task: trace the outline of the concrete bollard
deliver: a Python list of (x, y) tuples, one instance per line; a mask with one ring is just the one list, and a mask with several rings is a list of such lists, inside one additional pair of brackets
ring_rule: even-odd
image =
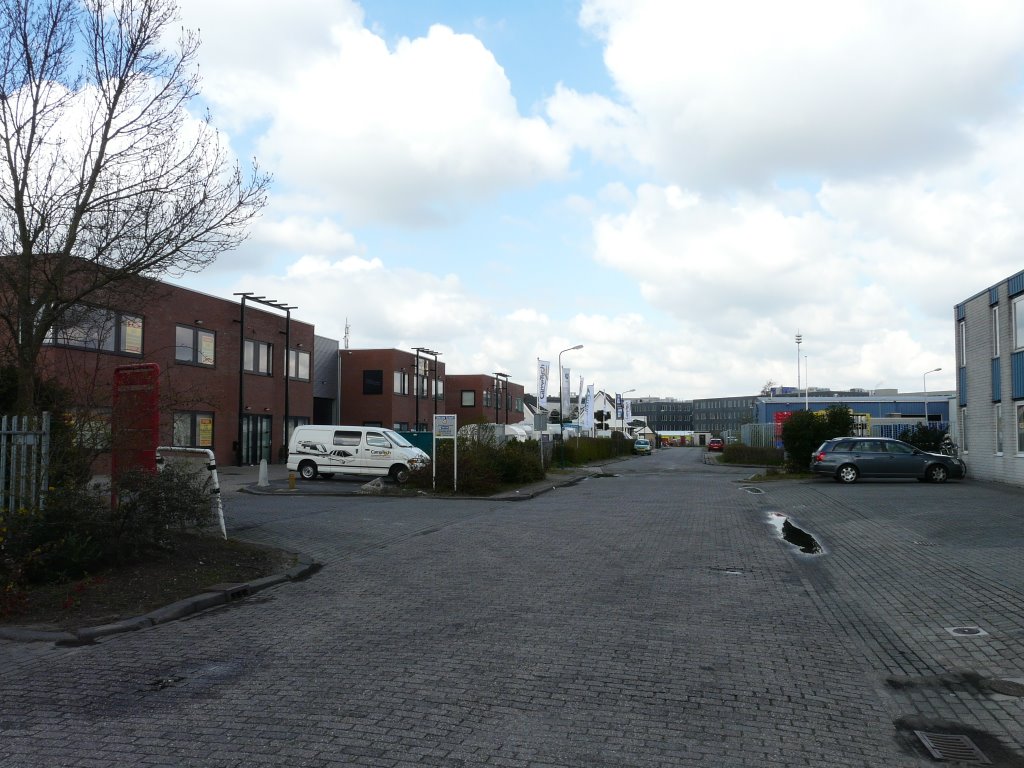
[(268, 467), (266, 459), (261, 459), (259, 467), (258, 487), (264, 488), (269, 486)]

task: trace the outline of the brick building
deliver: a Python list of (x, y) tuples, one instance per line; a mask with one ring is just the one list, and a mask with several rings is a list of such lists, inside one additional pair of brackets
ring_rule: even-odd
[(448, 394), (445, 399), (446, 413), (457, 415), (458, 424), (487, 423), (516, 424), (524, 420), (524, 386), (507, 380), (507, 378), (484, 374), (473, 375), (451, 375), (447, 377)]
[(434, 353), (409, 352), (396, 349), (365, 349), (359, 350), (341, 349), (339, 353), (340, 409), (340, 423), (361, 426), (380, 426), (406, 431), (426, 431), (432, 428), (433, 415), (443, 413), (445, 404), (445, 364), (439, 361)]
[(115, 308), (81, 305), (66, 313), (61, 324), (50, 333), (40, 359), (40, 376), (55, 379), (70, 393), (78, 419), (96, 434), (109, 434), (114, 368), (137, 363), (156, 363), (159, 367), (160, 445), (211, 448), (220, 463), (252, 464), (282, 460), (289, 427), (311, 422), (314, 326), (248, 302), (244, 304), (149, 280), (121, 293)]

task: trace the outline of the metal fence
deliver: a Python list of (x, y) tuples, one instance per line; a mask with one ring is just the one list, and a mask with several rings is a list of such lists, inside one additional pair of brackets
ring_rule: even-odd
[(48, 484), (50, 441), (50, 414), (46, 411), (40, 416), (0, 416), (0, 508), (10, 511), (26, 508), (43, 509)]

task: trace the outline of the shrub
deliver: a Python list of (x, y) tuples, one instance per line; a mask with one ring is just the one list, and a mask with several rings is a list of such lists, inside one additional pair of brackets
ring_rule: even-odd
[(118, 481), (118, 504), (113, 516), (114, 556), (120, 559), (131, 559), (140, 555), (150, 548), (166, 548), (169, 543), (168, 532), (173, 529), (206, 528), (213, 522), (209, 476), (201, 468), (191, 467), (183, 462), (170, 461), (161, 471), (154, 473), (136, 470), (127, 473)]
[(75, 579), (108, 566), (139, 558), (153, 549), (168, 547), (168, 530), (190, 527), (206, 527), (214, 521), (208, 480), (202, 471), (171, 463), (160, 473), (133, 472), (125, 476), (119, 486), (120, 495), (117, 509), (112, 509), (107, 489), (81, 484), (68, 485), (50, 489), (42, 509), (0, 510), (0, 583), (11, 587), (23, 583), (57, 582)]
[(782, 438), (787, 456), (787, 468), (791, 471), (807, 471), (812, 452), (827, 439), (849, 435), (853, 425), (853, 416), (848, 407), (835, 405), (819, 412), (801, 411), (794, 412), (782, 425)]
[(722, 456), (722, 462), (729, 464), (745, 464), (767, 466), (782, 466), (784, 459), (784, 452), (780, 449), (772, 447), (758, 447), (750, 446), (740, 443), (732, 443), (725, 446)]
[[(458, 441), (458, 492), (470, 495), (490, 495), (509, 485), (540, 481), (546, 476), (540, 460), (540, 445), (532, 439), (524, 442), (508, 441), (498, 447), (493, 440), (479, 440), (460, 437)], [(451, 491), (453, 487), (453, 464), (454, 444), (451, 440), (438, 441), (434, 460), (436, 472), (437, 490)], [(409, 481), (412, 486), (424, 489), (432, 488), (434, 469), (414, 474)]]
[(922, 450), (930, 452), (940, 452), (943, 439), (946, 433), (942, 429), (918, 424), (911, 428), (906, 429), (899, 434), (899, 439), (912, 445)]

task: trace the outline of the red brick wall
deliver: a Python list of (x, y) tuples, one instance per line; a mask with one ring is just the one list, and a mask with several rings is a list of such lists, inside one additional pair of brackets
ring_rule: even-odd
[[(171, 445), (174, 411), (205, 411), (214, 413), (214, 452), (220, 464), (234, 464), (239, 420), (240, 333), (240, 304), (234, 302), (162, 283), (158, 292), (146, 295), (146, 303), (140, 308), (128, 306), (128, 311), (143, 315), (143, 356), (48, 346), (42, 354), (43, 371), (71, 390), (75, 403), (84, 408), (110, 408), (113, 371), (116, 366), (144, 362), (160, 365), (161, 444)], [(285, 314), (246, 302), (245, 337), (272, 344), (272, 377), (244, 373), (243, 413), (272, 416), (273, 462), (283, 441), (285, 379)], [(177, 324), (215, 332), (215, 364), (211, 368), (175, 361), (175, 332)], [(313, 405), (312, 382), (292, 379), (289, 384), (289, 416), (312, 418)], [(291, 318), (291, 346), (311, 353), (310, 374), (312, 375), (314, 326)]]
[[(446, 412), (457, 416), (459, 425), (484, 422), (489, 423), (495, 422), (500, 423), (516, 424), (524, 420), (524, 412), (515, 410), (517, 399), (521, 402), (525, 391), (523, 386), (511, 381), (507, 383), (509, 400), (505, 399), (505, 381), (501, 380), (502, 391), (496, 417), (494, 396), (495, 380), (494, 375), (476, 374), (474, 375), (449, 375), (446, 380)], [(476, 403), (472, 406), (462, 406), (462, 390), (474, 390)], [(490, 394), (490, 405), (485, 406), (483, 393), (486, 389)]]
[[(340, 419), (343, 424), (362, 425), (369, 423), (379, 423), (391, 429), (397, 424), (408, 424), (412, 430), (417, 422), (417, 401), (414, 395), (414, 374), (416, 367), (416, 353), (395, 349), (375, 349), (347, 350), (339, 350), (340, 373)], [(426, 397), (419, 398), (418, 407), (419, 422), (431, 430), (435, 406), (432, 385)], [(383, 393), (378, 395), (363, 394), (363, 372), (367, 370), (381, 370), (383, 379)], [(407, 395), (395, 391), (394, 372), (404, 370), (408, 378)], [(421, 367), (426, 363), (433, 375), (434, 358), (419, 355)], [(445, 363), (437, 360), (437, 377), (446, 380)], [(437, 414), (444, 413), (444, 403), (437, 402)]]

